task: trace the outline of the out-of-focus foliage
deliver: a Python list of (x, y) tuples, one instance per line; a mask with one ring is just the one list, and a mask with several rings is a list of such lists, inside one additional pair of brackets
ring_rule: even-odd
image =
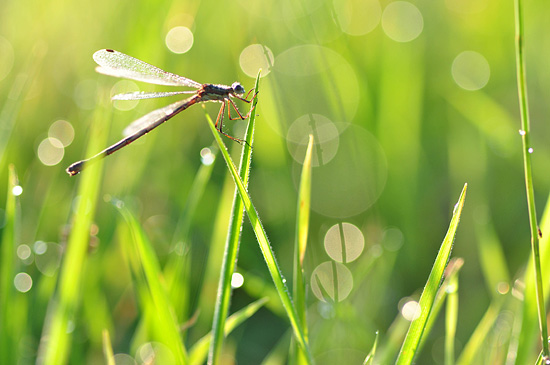
[[(365, 0), (171, 1), (0, 1), (0, 229), (5, 232), (12, 217), (7, 208), (8, 164), (15, 165), (21, 188), (15, 242), (1, 241), (0, 245), (15, 244), (10, 301), (0, 312), (10, 313), (15, 356), (24, 364), (34, 364), (77, 207), (82, 202), (76, 193), (83, 176), (69, 177), (64, 170), (72, 162), (85, 158), (92, 125), (106, 125), (109, 143), (118, 141), (125, 126), (145, 113), (177, 99), (110, 102), (109, 95), (133, 90), (156, 91), (171, 89), (96, 74), (92, 54), (101, 48), (112, 48), (199, 82), (230, 84), (237, 80), (250, 90), (259, 68), (263, 69), (249, 190), (286, 278), (292, 278), (297, 189), (309, 134), (314, 136), (310, 229), (305, 261), (309, 338), (314, 359), (321, 364), (347, 359), (351, 364), (363, 362), (380, 330), (377, 357), (395, 345), (390, 340), (404, 306), (423, 288), (449, 223), (453, 207), (465, 181), (470, 186), (452, 256), (465, 258), (461, 269), (456, 354), (460, 353), (492, 302), (508, 292), (528, 261), (529, 239), (523, 181), (515, 73), (512, 3), (494, 0), (394, 1)], [(105, 160), (99, 195), (74, 318), (70, 323), (72, 343), (69, 363), (102, 362), (102, 330), (108, 329), (115, 356), (131, 356), (142, 362), (149, 348), (167, 350), (146, 335), (144, 313), (123, 244), (129, 237), (118, 212), (107, 200), (117, 196), (135, 214), (167, 277), (176, 253), (185, 256), (180, 288), (170, 292), (187, 350), (211, 330), (215, 296), (234, 186), (222, 161), (216, 161), (190, 222), (186, 221), (188, 195), (203, 162), (200, 151), (214, 142), (200, 106), (194, 106), (153, 132)], [(231, 313), (260, 298), (271, 297), (266, 306), (233, 332), (224, 343), (224, 355), (241, 363), (258, 363), (267, 356), (284, 361), (289, 327), (251, 228), (245, 218), (238, 265), (245, 284), (233, 293)], [(532, 3), (525, 9), (528, 78), (531, 112), (535, 188), (541, 213), (550, 184), (547, 113), (550, 84), (544, 4)], [(443, 363), (444, 322), (441, 317), (434, 325), (417, 363)], [(498, 318), (500, 330), (513, 327), (518, 314), (511, 309)], [(244, 134), (244, 122), (226, 120), (226, 131), (235, 137)], [(488, 342), (486, 357), (502, 352), (506, 340)], [(219, 108), (208, 103), (207, 109), (214, 118)], [(509, 295), (507, 310), (520, 305)], [(241, 146), (226, 139), (231, 150)]]

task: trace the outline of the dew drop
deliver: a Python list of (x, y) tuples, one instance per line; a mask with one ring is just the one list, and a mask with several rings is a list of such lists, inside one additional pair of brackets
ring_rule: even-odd
[(23, 192), (23, 188), (19, 185), (17, 185), (12, 188), (12, 194), (15, 196), (20, 196)]
[(529, 148), (528, 151), (530, 154), (533, 153), (534, 149), (533, 151), (533, 148)]
[(233, 289), (238, 288), (240, 288), (244, 283), (244, 278), (242, 274), (238, 273), (234, 273), (232, 276), (231, 281), (231, 285)]
[(456, 203), (453, 209), (453, 214), (455, 214), (459, 206), (459, 203)]
[(519, 130), (519, 134), (522, 136), (526, 135), (526, 131), (524, 130)]

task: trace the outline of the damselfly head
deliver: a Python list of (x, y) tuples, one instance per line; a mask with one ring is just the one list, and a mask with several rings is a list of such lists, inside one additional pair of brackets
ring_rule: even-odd
[(245, 93), (245, 88), (238, 82), (234, 82), (231, 86), (235, 94), (241, 95)]

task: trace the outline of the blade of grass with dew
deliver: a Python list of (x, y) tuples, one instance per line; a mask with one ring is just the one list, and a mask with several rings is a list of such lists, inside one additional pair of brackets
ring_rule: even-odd
[(421, 352), (425, 343), (427, 336), (431, 331), (432, 328), (445, 301), (448, 297), (449, 292), (456, 290), (453, 284), (451, 283), (458, 274), (464, 264), (464, 260), (461, 257), (456, 259), (451, 259), (445, 271), (445, 277), (437, 293), (432, 310), (428, 318), (422, 339), (420, 343), (417, 351)]
[(189, 359), (181, 339), (177, 318), (170, 303), (168, 294), (163, 281), (162, 274), (159, 263), (153, 248), (147, 239), (138, 222), (132, 213), (124, 205), (121, 201), (113, 200), (114, 205), (122, 216), (130, 230), (137, 255), (137, 262), (133, 265), (134, 269), (141, 272), (136, 274), (144, 278), (146, 287), (142, 288), (142, 291), (147, 291), (153, 308), (148, 311), (150, 316), (153, 312), (155, 315), (154, 321), (147, 322), (154, 324), (156, 334), (161, 337), (164, 343), (171, 351), (178, 364), (187, 364)]
[[(102, 173), (102, 161), (89, 166), (88, 170), (80, 178), (77, 197), (78, 203), (72, 218), (72, 226), (61, 268), (57, 291), (50, 303), (39, 349), (38, 363), (49, 365), (57, 365), (66, 363), (71, 345), (72, 331), (68, 331), (69, 322), (73, 320), (78, 307), (79, 297), (82, 286), (82, 268), (85, 267), (86, 255), (90, 238), (90, 230), (95, 211)], [(95, 119), (100, 122), (92, 123), (91, 135), (86, 154), (91, 154), (105, 144), (108, 130), (105, 126), (110, 120), (111, 113), (102, 105), (96, 109)]]
[[(386, 336), (387, 340), (386, 342), (379, 352), (381, 355), (379, 356), (378, 363), (383, 364), (389, 364), (395, 359), (405, 336), (410, 323), (399, 313), (390, 326)], [(433, 326), (446, 297), (445, 289), (448, 284), (448, 277), (443, 282), (436, 296), (433, 307), (427, 322), (425, 330), (428, 334)], [(462, 259), (459, 264), (461, 265), (453, 264), (453, 260), (451, 260), (447, 270), (449, 275), (453, 275), (453, 271), (460, 269), (462, 265)], [(423, 347), (425, 341), (423, 336), (423, 340), (419, 343), (419, 350)]]
[[(311, 193), (311, 181), (312, 165), (311, 165), (313, 146), (313, 135), (310, 135), (308, 144), (304, 160), (299, 189), (297, 210), (296, 227), (296, 235), (295, 242), (293, 282), (294, 302), (300, 322), (304, 331), (305, 340), (308, 341), (308, 336), (306, 316), (306, 291), (304, 278), (303, 265), (307, 244), (309, 224)], [(291, 349), (290, 353), (294, 364), (303, 364), (308, 362), (304, 353), (298, 346), (297, 348), (294, 338), (291, 342)]]
[[(232, 332), (235, 328), (245, 321), (257, 312), (268, 300), (267, 298), (262, 298), (250, 304), (228, 317), (225, 323), (224, 332), (225, 336)], [(208, 354), (209, 348), (212, 338), (212, 332), (199, 339), (191, 348), (190, 351), (190, 364), (203, 364)]]
[(380, 332), (376, 331), (375, 338), (375, 340), (371, 349), (371, 350), (364, 360), (363, 365), (373, 365), (374, 363), (374, 359), (376, 352), (379, 337), (379, 333)]
[(5, 221), (1, 238), (0, 279), (0, 348), (4, 349), (0, 354), (0, 363), (5, 364), (13, 364), (17, 362), (17, 354), (16, 350), (19, 344), (22, 328), (16, 324), (16, 319), (10, 305), (13, 303), (15, 293), (13, 283), (16, 270), (16, 250), (19, 239), (20, 210), (18, 194), (14, 189), (19, 185), (17, 174), (13, 165), (9, 165), (7, 195), (5, 213)]
[(240, 198), (242, 199), (250, 221), (269, 271), (284, 307), (298, 343), (302, 349), (306, 352), (309, 364), (313, 361), (311, 355), (304, 333), (302, 326), (299, 322), (297, 314), (286, 286), (286, 282), (278, 266), (265, 231), (255, 209), (233, 162), (211, 118), (207, 117), (207, 121), (224, 157), (230, 172), (238, 188)]
[[(212, 328), (213, 339), (210, 344), (209, 359), (209, 364), (218, 364), (221, 352), (224, 335), (225, 321), (229, 311), (230, 300), (231, 296), (231, 281), (237, 262), (238, 250), (244, 215), (244, 208), (242, 200), (239, 198), (237, 189), (235, 189), (229, 227), (226, 242), (219, 281)], [(260, 71), (257, 76), (254, 90), (256, 94), (252, 103), (250, 112), (250, 116), (242, 151), (239, 169), (239, 175), (247, 189), (250, 172), (252, 149), (255, 124), (255, 113), (253, 112), (257, 105), (258, 101), (257, 94), (259, 90)]]
[(442, 280), (445, 268), (449, 260), (456, 232), (462, 211), (466, 194), (467, 184), (465, 184), (458, 202), (455, 206), (451, 222), (448, 230), (437, 256), (433, 267), (419, 301), (420, 313), (418, 317), (412, 321), (398, 357), (396, 364), (411, 364), (417, 354), (418, 346), (422, 338), (428, 318), (432, 309), (437, 291)]
[(515, 32), (516, 69), (521, 122), (521, 128), (520, 133), (522, 141), (523, 153), (524, 173), (529, 222), (531, 237), (531, 246), (534, 272), (535, 276), (535, 289), (538, 314), (540, 336), (539, 340), (541, 341), (543, 358), (547, 360), (550, 358), (547, 323), (540, 254), (538, 225), (537, 223), (531, 163), (531, 157), (532, 149), (530, 139), (530, 124), (527, 91), (525, 56), (524, 42), (523, 3), (521, 0), (514, 0), (515, 26)]
[(105, 359), (105, 363), (108, 365), (115, 365), (115, 361), (113, 352), (112, 345), (109, 333), (105, 328), (102, 333), (103, 343), (103, 351)]
[(175, 230), (172, 243), (172, 252), (164, 269), (164, 273), (170, 295), (171, 303), (176, 312), (177, 317), (180, 322), (186, 321), (188, 314), (188, 305), (189, 285), (187, 281), (189, 277), (189, 268), (188, 241), (191, 224), (194, 214), (202, 196), (206, 186), (210, 180), (217, 152), (217, 146), (211, 154), (212, 161), (202, 163), (195, 177), (182, 212)]

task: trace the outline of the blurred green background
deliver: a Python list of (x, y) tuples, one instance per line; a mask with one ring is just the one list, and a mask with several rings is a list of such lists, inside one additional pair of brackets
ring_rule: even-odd
[[(15, 165), (23, 192), (20, 197), (21, 212), (17, 272), (28, 274), (33, 283), (17, 289), (27, 306), (18, 309), (27, 320), (18, 348), (21, 364), (34, 363), (50, 297), (54, 292), (81, 176), (69, 177), (64, 170), (70, 163), (85, 158), (91, 125), (99, 123), (108, 131), (108, 144), (118, 141), (125, 126), (143, 114), (177, 99), (111, 103), (108, 95), (129, 90), (167, 90), (153, 85), (130, 83), (96, 73), (92, 53), (109, 47), (200, 82), (231, 84), (237, 79), (249, 90), (260, 67), (262, 71), (250, 190), (285, 276), (291, 277), (298, 179), (309, 133), (315, 136), (311, 224), (305, 278), (336, 258), (330, 253), (343, 237), (354, 259), (344, 265), (350, 273), (336, 306), (325, 305), (309, 290), (309, 325), (313, 354), (319, 363), (329, 363), (335, 358), (361, 362), (372, 345), (376, 329), (380, 331), (382, 344), (405, 299), (423, 287), (464, 182), (470, 184), (453, 254), (466, 260), (461, 275), (458, 341), (466, 342), (499, 288), (503, 294), (528, 260), (529, 244), (516, 87), (512, 3), (493, 0), (397, 1), (359, 0), (241, 1), (4, 1), (0, 3), (0, 191), (6, 192), (8, 164)], [(74, 325), (71, 363), (102, 361), (100, 328), (109, 327), (115, 352), (138, 357), (130, 344), (139, 316), (131, 287), (131, 278), (117, 242), (118, 213), (105, 198), (116, 196), (132, 206), (163, 264), (171, 254), (169, 249), (193, 180), (201, 164), (200, 150), (213, 144), (201, 107), (195, 106), (106, 160), (81, 294), (81, 310)], [(191, 261), (188, 313), (200, 312), (186, 339), (191, 344), (209, 331), (233, 188), (222, 160), (217, 160), (190, 229), (189, 238)], [(550, 183), (547, 111), (550, 87), (544, 5), (532, 2), (526, 10), (528, 79), (532, 122), (533, 167), (539, 214), (543, 208)], [(288, 339), (288, 326), (276, 299), (231, 334), (225, 344), (226, 362), (258, 363)], [(238, 265), (246, 284), (234, 292), (231, 312), (270, 292), (271, 282), (250, 226), (245, 219)], [(443, 320), (439, 319), (418, 363), (442, 363)], [(245, 122), (226, 122), (228, 133), (242, 137)], [(219, 108), (211, 103), (206, 109), (214, 118)], [(237, 151), (240, 145), (227, 140), (230, 149)], [(0, 207), (5, 208), (5, 193), (1, 193)]]

